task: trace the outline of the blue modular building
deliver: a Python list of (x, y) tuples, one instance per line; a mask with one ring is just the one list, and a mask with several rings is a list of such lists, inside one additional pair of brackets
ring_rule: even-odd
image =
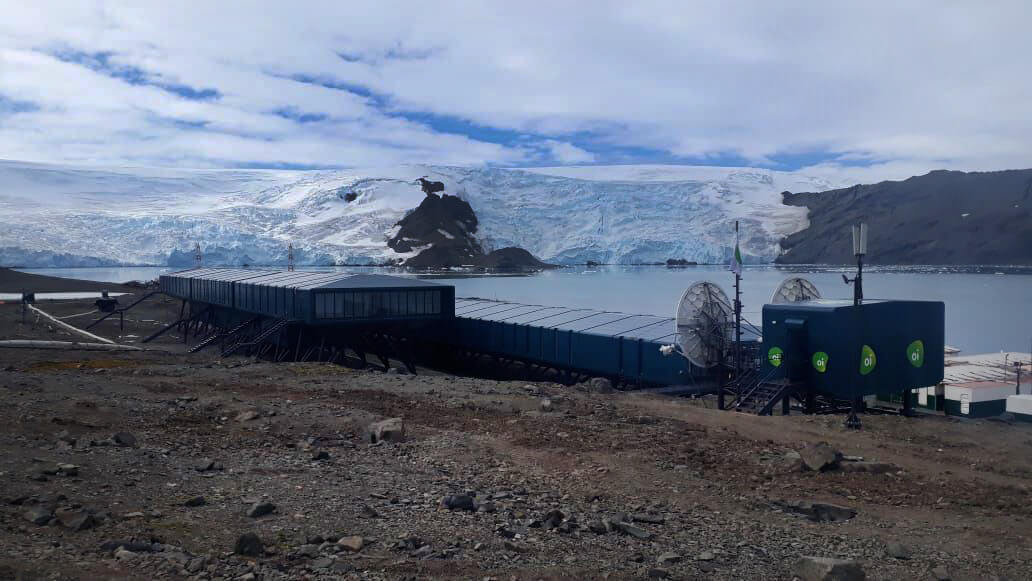
[[(677, 353), (664, 355), (659, 348), (674, 343), (676, 332), (673, 318), (564, 307), (555, 307), (476, 299), (455, 299), (454, 287), (408, 277), (316, 271), (280, 271), (216, 268), (200, 268), (160, 276), (160, 290), (189, 304), (193, 318), (179, 321), (199, 334), (225, 342), (234, 336), (244, 337), (248, 346), (271, 341), (279, 354), (286, 344), (295, 345), (294, 353), (302, 353), (301, 341), (317, 341), (319, 357), (328, 346), (365, 353), (389, 344), (396, 354), (402, 347), (410, 353), (424, 352), (427, 345), (482, 354), (581, 375), (600, 376), (628, 385), (713, 387), (717, 370), (699, 368)], [(756, 342), (756, 335), (745, 339)], [(204, 340), (195, 349), (204, 348)]]
[(768, 377), (808, 386), (818, 393), (841, 399), (851, 399), (868, 395), (895, 394), (940, 383), (944, 374), (944, 303), (931, 301), (867, 300), (856, 306), (851, 300), (822, 300), (764, 305), (763, 310), (763, 348), (766, 354), (764, 365)]
[(333, 325), (355, 323), (450, 319), (454, 312), (454, 287), (412, 278), (369, 274), (354, 274), (320, 271), (278, 271), (214, 268), (189, 270), (160, 276), (160, 288), (166, 294), (193, 303), (310, 325)]
[[(659, 348), (673, 343), (676, 333), (673, 318), (612, 312), (581, 308), (555, 307), (489, 300), (460, 298), (456, 301), (454, 331), (445, 339), (458, 346), (475, 346), (479, 351), (517, 360), (609, 378), (619, 382), (635, 385), (688, 385), (712, 379), (712, 370), (695, 367), (679, 354), (664, 355)], [(744, 340), (756, 342), (756, 335), (747, 335)]]

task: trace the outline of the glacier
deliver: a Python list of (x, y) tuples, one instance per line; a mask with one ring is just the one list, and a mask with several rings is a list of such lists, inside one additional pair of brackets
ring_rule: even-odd
[(299, 265), (376, 264), (401, 260), (414, 254), (397, 254), (385, 245), (397, 222), (424, 199), (417, 177), (444, 182), (446, 192), (469, 201), (480, 222), (477, 235), (487, 251), (518, 245), (548, 263), (571, 264), (593, 261), (619, 264), (662, 262), (672, 257), (706, 263), (726, 261), (733, 243), (733, 221), (741, 221), (741, 247), (747, 263), (771, 262), (778, 254), (780, 238), (807, 227), (807, 209), (782, 205), (780, 192), (822, 191), (845, 185), (800, 173), (757, 168), (651, 165), (509, 168), (412, 165), (381, 168), (300, 171), (219, 169), (94, 168), (0, 160), (0, 263), (13, 266), (193, 265), (193, 246), (200, 244), (206, 264), (285, 265), (288, 242), (293, 244)]

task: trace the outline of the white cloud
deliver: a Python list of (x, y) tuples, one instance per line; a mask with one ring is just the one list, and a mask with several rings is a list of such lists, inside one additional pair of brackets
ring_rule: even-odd
[[(214, 3), (102, 2), (38, 5), (10, 2), (0, 23), (0, 97), (37, 104), (38, 111), (0, 112), (0, 158), (82, 163), (202, 166), (248, 164), (360, 165), (423, 162), (459, 164), (584, 163), (607, 160), (602, 152), (641, 147), (693, 158), (734, 154), (761, 165), (786, 154), (798, 154), (815, 171), (871, 180), (936, 169), (995, 169), (1032, 166), (1032, 77), (1026, 73), (1032, 41), (1026, 30), (1032, 9), (1026, 1), (999, 0), (991, 3), (898, 2), (834, 3), (792, 2), (596, 2), (591, 4), (543, 2), (460, 3), (402, 1), (386, 3)], [(220, 91), (220, 99), (194, 102), (157, 87), (131, 84), (48, 55), (60, 49), (112, 53), (111, 61), (171, 84)], [(528, 135), (527, 140), (493, 138), (489, 132), (450, 133), (425, 115)], [(283, 78), (300, 74), (366, 87), (374, 96), (364, 96)], [(283, 109), (326, 118), (316, 123), (298, 123), (272, 113)], [(865, 169), (835, 162), (835, 155), (876, 162)]]
[(595, 162), (597, 158), (594, 154), (568, 143), (552, 140), (546, 140), (543, 144), (551, 154), (551, 158), (563, 164), (585, 164)]

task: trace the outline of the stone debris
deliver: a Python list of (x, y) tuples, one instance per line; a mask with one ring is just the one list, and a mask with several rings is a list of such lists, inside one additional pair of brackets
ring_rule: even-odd
[(932, 579), (936, 581), (951, 581), (952, 577), (948, 569), (945, 566), (940, 565), (932, 567), (929, 571)]
[(901, 469), (897, 466), (890, 463), (874, 462), (857, 461), (853, 462), (842, 462), (839, 467), (842, 472), (859, 472), (877, 474), (895, 473)]
[(207, 503), (205, 497), (201, 496), (197, 496), (189, 499), (183, 502), (183, 506), (190, 507), (196, 507), (203, 506)]
[(803, 556), (796, 563), (793, 569), (793, 574), (802, 581), (864, 581), (866, 577), (864, 570), (856, 561), (810, 556)]
[(240, 422), (246, 422), (255, 420), (261, 417), (261, 413), (255, 409), (251, 409), (240, 412), (235, 418), (235, 421)]

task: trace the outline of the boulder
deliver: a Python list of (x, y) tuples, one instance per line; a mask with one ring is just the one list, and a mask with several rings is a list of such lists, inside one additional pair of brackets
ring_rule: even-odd
[(337, 545), (350, 552), (359, 552), (365, 545), (365, 539), (360, 536), (346, 536), (341, 538), (337, 541)]
[(671, 552), (667, 552), (660, 555), (657, 559), (657, 564), (662, 566), (677, 563), (682, 560), (682, 556), (676, 553)]
[(236, 416), (235, 420), (239, 422), (245, 422), (254, 420), (259, 418), (262, 415), (256, 410), (252, 409), (243, 411)]
[(939, 565), (941, 566), (936, 566), (930, 569), (931, 578), (937, 581), (949, 581), (952, 579), (951, 575), (946, 567)]
[(117, 446), (128, 447), (132, 447), (137, 444), (137, 440), (134, 435), (128, 432), (118, 432), (112, 436), (111, 441)]
[(53, 517), (53, 511), (47, 507), (40, 505), (36, 506), (31, 508), (24, 513), (23, 512), (23, 517), (30, 522), (37, 525), (46, 525)]
[(802, 461), (805, 467), (812, 471), (817, 472), (831, 470), (837, 468), (842, 457), (842, 453), (826, 443), (822, 442), (817, 444), (804, 447), (799, 452)]
[(588, 381), (588, 391), (594, 393), (607, 394), (613, 392), (613, 388), (612, 383), (609, 379), (601, 377), (595, 377)]
[(197, 496), (184, 501), (183, 505), (187, 507), (197, 507), (202, 506), (206, 504), (206, 499), (202, 496)]
[(242, 534), (237, 540), (234, 546), (234, 552), (240, 555), (256, 557), (261, 556), (265, 550), (261, 538), (254, 532)]
[(617, 530), (629, 536), (642, 540), (648, 540), (652, 538), (652, 534), (641, 528), (626, 522), (618, 522), (613, 523), (613, 527)]
[(889, 542), (886, 546), (886, 553), (891, 557), (897, 559), (906, 560), (911, 558), (911, 552), (908, 547), (898, 542)]
[(474, 498), (468, 495), (451, 495), (443, 498), (441, 504), (445, 508), (449, 510), (462, 510), (471, 512), (476, 510), (476, 506)]
[(276, 505), (270, 502), (257, 502), (251, 506), (247, 513), (247, 516), (253, 518), (258, 518), (276, 511)]
[(91, 514), (83, 510), (58, 510), (56, 516), (62, 526), (76, 532), (92, 528), (96, 525), (96, 521)]
[(368, 425), (365, 430), (365, 437), (366, 441), (373, 444), (381, 442), (386, 442), (395, 443), (404, 441), (405, 437), (403, 418), (391, 418), (382, 421), (374, 422)]
[(793, 575), (797, 577), (802, 581), (864, 581), (866, 577), (862, 567), (855, 561), (821, 557), (803, 556), (797, 562), (793, 568)]

